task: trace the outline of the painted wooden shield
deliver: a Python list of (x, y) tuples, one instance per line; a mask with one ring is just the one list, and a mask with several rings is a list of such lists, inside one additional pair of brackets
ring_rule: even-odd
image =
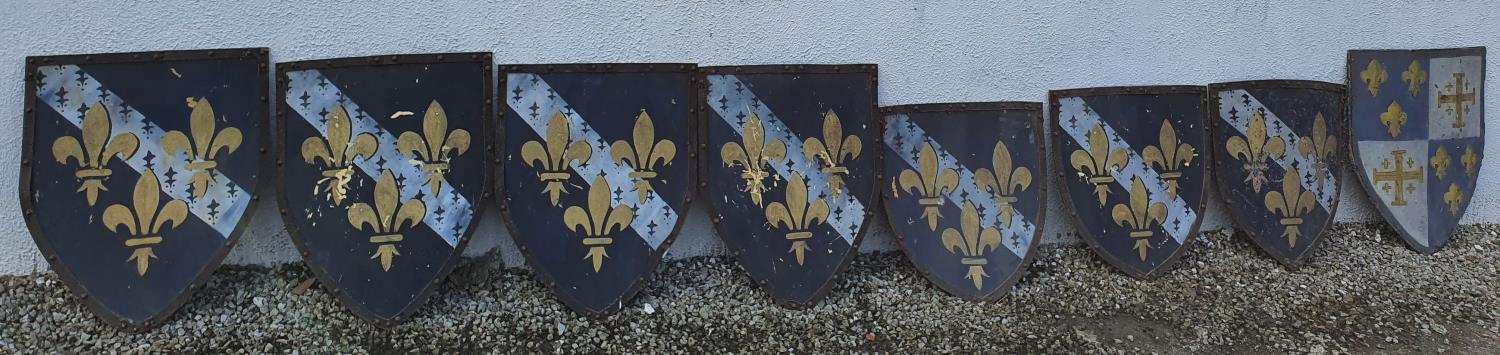
[(95, 314), (113, 324), (139, 329), (157, 326), (201, 287), (237, 240), (255, 201), (265, 137), (268, 49), (258, 48), (35, 57), (28, 58), (25, 131), (20, 179), (21, 202), (27, 224), (38, 247), (75, 296)]
[(278, 64), (280, 148), (278, 163), (280, 170), (279, 198), (282, 217), (303, 258), (324, 285), (329, 286), (345, 306), (362, 318), (382, 326), (393, 326), (415, 311), (460, 258), (487, 188), (492, 65), (489, 53), (452, 53), (335, 59)]
[(1213, 119), (1216, 183), (1239, 230), (1247, 233), (1258, 246), (1280, 262), (1290, 265), (1298, 264), (1310, 255), (1321, 239), (1321, 232), (1330, 225), (1338, 204), (1344, 161), (1339, 153), (1341, 142), (1347, 141), (1345, 126), (1344, 86), (1314, 81), (1267, 80), (1212, 84), (1209, 89), (1210, 111)]
[(708, 140), (703, 164), (712, 219), (720, 236), (734, 252), (747, 273), (784, 306), (808, 307), (824, 296), (854, 255), (875, 206), (876, 182), (882, 180), (876, 168), (880, 158), (874, 65), (704, 67), (703, 98)]
[(1103, 259), (1130, 275), (1142, 278), (1158, 276), (1169, 268), (1195, 236), (1204, 211), (1206, 184), (1207, 137), (1208, 131), (1204, 104), (1206, 89), (1201, 86), (1146, 86), (1079, 89), (1050, 92), (1058, 175), (1063, 182), (1064, 200), (1071, 205), (1082, 236)]
[(597, 317), (617, 311), (641, 288), (680, 229), (695, 186), (695, 138), (693, 64), (578, 64), (558, 65), (503, 66), (505, 151), (502, 209), (516, 241), (539, 278), (556, 292), (560, 301), (576, 312)]
[(1038, 243), (1045, 210), (1045, 183), (1038, 179), (1047, 176), (1043, 148), (1040, 103), (1004, 102), (901, 105), (884, 109), (885, 175), (891, 188), (883, 190), (887, 217), (905, 252), (929, 280), (950, 293), (972, 301), (1001, 297), (1022, 274)]
[(1447, 243), (1473, 197), (1484, 154), (1484, 109), (1485, 47), (1421, 50), (1354, 50), (1349, 52), (1347, 69), (1354, 159), (1363, 185), (1384, 216), (1411, 248), (1425, 254), (1434, 253)]

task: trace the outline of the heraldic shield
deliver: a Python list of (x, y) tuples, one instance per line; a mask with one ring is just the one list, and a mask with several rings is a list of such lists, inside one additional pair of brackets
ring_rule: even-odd
[(1434, 253), (1447, 243), (1474, 195), (1484, 153), (1484, 109), (1485, 47), (1421, 50), (1355, 50), (1348, 53), (1349, 100), (1355, 164), (1364, 187), (1386, 219), (1412, 249), (1425, 254)]
[(1146, 86), (1079, 89), (1050, 92), (1058, 176), (1062, 183), (1064, 200), (1071, 206), (1083, 239), (1106, 261), (1130, 275), (1141, 278), (1157, 277), (1171, 265), (1195, 236), (1204, 210), (1206, 186), (1207, 129), (1204, 104), (1205, 88), (1201, 86)]
[(573, 311), (598, 318), (617, 311), (645, 284), (682, 225), (695, 185), (695, 138), (693, 64), (575, 64), (502, 66), (503, 129), (506, 133), (502, 209), (514, 238), (539, 278)]
[(879, 142), (875, 89), (876, 69), (874, 65), (794, 65), (784, 66), (705, 67), (703, 101), (708, 140), (704, 165), (712, 219), (719, 235), (735, 253), (746, 272), (784, 306), (807, 307), (823, 297), (853, 257), (874, 209), (880, 155)]
[(983, 300), (1001, 297), (1022, 274), (1038, 243), (1044, 212), (1044, 182), (1033, 178), (1046, 177), (1040, 103), (987, 102), (897, 106), (884, 109), (885, 174), (889, 189), (882, 189), (888, 219), (905, 253), (930, 281), (950, 293), (969, 300)]
[(1249, 235), (1258, 246), (1278, 261), (1288, 265), (1297, 265), (1311, 254), (1320, 241), (1322, 231), (1330, 225), (1337, 207), (1345, 158), (1339, 146), (1345, 141), (1345, 86), (1313, 81), (1267, 80), (1210, 84), (1209, 98), (1214, 141), (1216, 184), (1239, 230)]
[(265, 139), (268, 52), (267, 48), (28, 57), (25, 132), (20, 180), (21, 202), (27, 224), (39, 248), (76, 297), (94, 313), (110, 323), (134, 329), (157, 327), (208, 279), (237, 240), (254, 205)]
[(490, 53), (452, 53), (321, 60), (278, 64), (280, 151), (277, 162), (281, 175), (278, 191), (282, 217), (305, 261), (323, 283), (356, 315), (378, 325), (391, 327), (419, 308), (433, 288), (455, 266), (469, 237), (482, 198), (487, 188), (492, 63)]

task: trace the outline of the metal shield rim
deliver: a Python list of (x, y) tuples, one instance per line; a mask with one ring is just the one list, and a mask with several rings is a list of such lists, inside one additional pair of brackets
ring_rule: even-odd
[[(731, 75), (738, 74), (793, 74), (797, 73), (812, 74), (841, 73), (868, 73), (876, 77), (872, 79), (872, 84), (878, 80), (878, 65), (874, 64), (764, 64), (760, 65), (699, 66), (699, 76), (727, 74)], [(871, 111), (878, 113), (878, 99), (875, 99), (876, 111)]]
[(1032, 110), (1036, 111), (1039, 117), (1042, 109), (1042, 102), (1018, 101), (986, 101), (984, 102), (944, 102), (909, 104), (886, 106), (880, 108), (882, 119), (888, 115), (910, 113), (949, 112), (984, 111), (1009, 111)]
[[(683, 73), (688, 75), (689, 84), (688, 115), (689, 126), (687, 130), (688, 142), (688, 180), (684, 187), (684, 212), (690, 208), (699, 189), (700, 181), (699, 157), (701, 137), (698, 136), (701, 116), (697, 114), (702, 98), (699, 92), (700, 80), (694, 73), (697, 67), (694, 63), (586, 63), (582, 64), (537, 64), (501, 65), (498, 75), (499, 87), (507, 86), (507, 74), (515, 73)], [(627, 301), (633, 300), (640, 290), (652, 281), (663, 256), (679, 236), (685, 222), (687, 213), (679, 213), (674, 228), (658, 248), (653, 249), (648, 255), (647, 270), (608, 307), (598, 311), (586, 309), (562, 300), (555, 280), (550, 273), (540, 272), (531, 250), (527, 246), (514, 222), (506, 198), (495, 198), (504, 224), (528, 265), (532, 266), (532, 273), (536, 280), (548, 288), (556, 301), (572, 311), (592, 319), (601, 320), (619, 312)], [(496, 144), (495, 191), (505, 191), (504, 173), (499, 171), (504, 169), (505, 144)], [(504, 133), (508, 109), (499, 109), (495, 116), (497, 121), (494, 130), (500, 134)]]
[[(30, 56), (26, 58), (25, 89), (22, 155), (18, 193), (25, 222), (33, 240), (53, 271), (57, 273), (74, 298), (107, 324), (133, 332), (141, 332), (155, 328), (166, 322), (201, 289), (234, 247), (247, 227), (266, 184), (268, 142), (269, 92), (269, 48), (252, 47), (248, 48), (218, 48), (214, 49), (56, 55), (52, 56)], [(31, 163), (34, 156), (34, 140), (37, 78), (35, 73), (39, 66), (61, 64), (116, 64), (246, 58), (258, 61), (257, 90), (260, 94), (258, 109), (251, 117), (259, 122), (257, 143), (261, 148), (256, 154), (256, 185), (251, 188), (251, 199), (244, 213), (221, 247), (200, 270), (185, 290), (173, 298), (166, 308), (140, 322), (132, 322), (110, 310), (96, 300), (75, 278), (72, 270), (60, 261), (55, 250), (42, 234), (34, 210), (35, 203), (32, 199)]]
[[(336, 296), (342, 306), (358, 317), (381, 328), (390, 329), (409, 318), (427, 303), (439, 284), (443, 282), (462, 259), (463, 253), (477, 228), (467, 228), (448, 257), (433, 278), (400, 312), (389, 318), (381, 317), (358, 305), (357, 301), (342, 290), (322, 268), (309, 259), (310, 252), (304, 243), (287, 207), (285, 184), (278, 183), (275, 188), (280, 217), (303, 262), (323, 286)], [(483, 65), (483, 115), (493, 112), (493, 54), (489, 52), (463, 52), (338, 58), (276, 63), (277, 95), (282, 95), (288, 88), (289, 83), (286, 74), (289, 70), (322, 69), (369, 66), (431, 63), (471, 63)], [(275, 122), (277, 126), (276, 173), (277, 180), (283, 180), (285, 175), (286, 137), (286, 100), (278, 100)], [(480, 200), (491, 198), (490, 181), (493, 169), (481, 168)], [(485, 203), (474, 203), (473, 220), (477, 220), (485, 211)], [(496, 159), (493, 141), (487, 141), (485, 153)], [(481, 117), (481, 129), (488, 131), (492, 120)], [(487, 139), (493, 138), (488, 135), (478, 135)]]

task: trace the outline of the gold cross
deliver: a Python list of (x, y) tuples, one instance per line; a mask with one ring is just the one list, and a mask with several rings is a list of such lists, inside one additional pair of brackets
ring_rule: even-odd
[(1447, 88), (1455, 94), (1440, 94), (1438, 98), (1439, 104), (1454, 104), (1455, 120), (1451, 128), (1465, 128), (1464, 115), (1464, 109), (1462, 104), (1475, 102), (1475, 93), (1471, 89), (1468, 93), (1463, 92), (1466, 83), (1464, 73), (1454, 73), (1454, 82), (1447, 85)]
[[(1378, 170), (1374, 171), (1374, 181), (1378, 183), (1382, 182), (1389, 183), (1382, 189), (1390, 193), (1391, 187), (1390, 183), (1396, 184), (1392, 206), (1405, 206), (1407, 202), (1404, 195), (1415, 190), (1414, 186), (1410, 187), (1406, 186), (1409, 180), (1423, 181), (1424, 174), (1421, 169), (1415, 170), (1405, 170), (1406, 164), (1413, 164), (1411, 160), (1405, 157), (1407, 152), (1404, 150), (1396, 150), (1391, 152), (1392, 159), (1386, 161), (1388, 167), (1393, 160), (1395, 166), (1391, 170), (1383, 171)], [(1403, 160), (1407, 161), (1403, 165)]]

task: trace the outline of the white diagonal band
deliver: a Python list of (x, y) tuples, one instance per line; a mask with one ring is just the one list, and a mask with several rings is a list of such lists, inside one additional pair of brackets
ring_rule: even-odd
[(1108, 123), (1102, 121), (1096, 112), (1089, 108), (1085, 101), (1078, 97), (1059, 98), (1059, 114), (1056, 118), (1064, 122), (1059, 126), (1081, 147), (1088, 147), (1088, 132), (1097, 124), (1101, 125), (1113, 148), (1124, 149), (1128, 154), (1128, 162), (1121, 168), (1112, 172), (1115, 182), (1128, 191), (1134, 179), (1140, 177), (1151, 201), (1165, 201), (1168, 207), (1168, 215), (1161, 227), (1180, 244), (1186, 240), (1197, 218), (1196, 211), (1189, 206), (1181, 196), (1174, 198), (1169, 197), (1163, 181), (1155, 170), (1149, 168), (1140, 155), (1124, 141)]
[[(1263, 112), (1268, 137), (1279, 137), (1287, 144), (1288, 151), (1281, 156), (1270, 159), (1285, 170), (1292, 170), (1293, 163), (1303, 171), (1315, 170), (1314, 160), (1295, 151), (1299, 137), (1290, 127), (1282, 122), (1275, 113), (1268, 109), (1253, 96), (1244, 90), (1236, 90), (1218, 92), (1220, 105), (1219, 118), (1243, 135), (1247, 133), (1250, 113), (1258, 110)], [(1335, 178), (1324, 179), (1321, 189), (1312, 176), (1299, 176), (1298, 181), (1304, 190), (1313, 192), (1324, 211), (1330, 211), (1337, 190)], [(1334, 176), (1329, 170), (1321, 167), (1320, 171), (1330, 177)], [(1230, 116), (1238, 117), (1231, 121)]]

